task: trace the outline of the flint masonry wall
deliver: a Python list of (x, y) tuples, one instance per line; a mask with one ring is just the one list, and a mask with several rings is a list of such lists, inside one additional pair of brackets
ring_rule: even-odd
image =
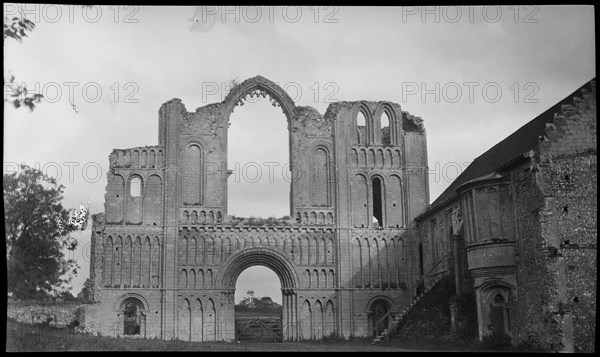
[(593, 351), (595, 344), (597, 241), (597, 180), (596, 101), (595, 84), (593, 80), (573, 101), (573, 105), (564, 105), (555, 116), (553, 123), (547, 124), (545, 133), (539, 145), (531, 154), (531, 163), (512, 171), (513, 183), (516, 190), (518, 227), (521, 242), (518, 246), (517, 269), (519, 305), (517, 315), (517, 338), (519, 342), (537, 344), (548, 350)]
[[(539, 116), (481, 156), (466, 170), (471, 176), (452, 184), (453, 191), (441, 202), (418, 218), (419, 222), (426, 284), (438, 275), (452, 274), (454, 265), (457, 293), (474, 289), (477, 300), (479, 337), (509, 335), (515, 345), (529, 345), (549, 351), (585, 352), (595, 350), (597, 238), (597, 138), (595, 80), (592, 80), (555, 106)], [(527, 152), (515, 152), (516, 157), (502, 157), (509, 143), (515, 144), (518, 138), (521, 151), (527, 145)], [(460, 226), (465, 242), (454, 241), (450, 231), (458, 232)]]

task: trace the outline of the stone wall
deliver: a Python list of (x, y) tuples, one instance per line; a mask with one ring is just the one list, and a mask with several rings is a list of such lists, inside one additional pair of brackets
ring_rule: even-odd
[[(514, 345), (527, 345), (549, 351), (590, 352), (595, 348), (597, 240), (597, 140), (595, 81), (590, 81), (574, 95), (530, 123), (537, 125), (544, 124), (537, 137), (528, 132), (533, 126), (529, 124), (518, 135), (532, 139), (531, 150), (513, 158), (502, 158), (503, 167), (490, 167), (492, 163), (479, 161), (479, 168), (488, 165), (480, 178), (474, 177), (458, 186), (454, 197), (431, 209), (418, 219), (425, 275), (442, 274), (452, 274), (452, 259), (455, 259), (454, 270), (464, 269), (463, 273), (456, 275), (456, 286), (468, 289), (466, 283), (473, 281), (477, 299), (480, 338), (494, 331), (499, 337), (503, 318), (504, 332), (510, 336)], [(454, 239), (447, 233), (451, 227), (448, 217), (457, 209), (461, 212), (465, 240)], [(452, 247), (455, 253), (440, 261), (439, 252)]]
[[(280, 277), (283, 300), (284, 339), (318, 339), (333, 334), (344, 337), (367, 336), (372, 333), (373, 307), (382, 301), (395, 311), (410, 303), (418, 280), (413, 218), (424, 210), (428, 199), (425, 131), (421, 119), (401, 110), (400, 105), (385, 101), (333, 102), (323, 115), (311, 107), (297, 107), (283, 89), (259, 75), (241, 83), (232, 89), (223, 102), (206, 105), (189, 113), (179, 98), (164, 103), (159, 110), (159, 145), (112, 151), (111, 155), (104, 215), (95, 216), (92, 237), (92, 274), (94, 300), (101, 303), (87, 309), (87, 316), (94, 320), (105, 333), (117, 335), (123, 331), (126, 299), (139, 301), (146, 337), (176, 338), (196, 340), (232, 340), (234, 336), (233, 297), (236, 279), (243, 270), (254, 265), (266, 265)], [(268, 97), (273, 105), (281, 108), (288, 122), (290, 149), (290, 219), (280, 226), (265, 225), (247, 226), (227, 215), (227, 183), (230, 172), (227, 157), (227, 134), (230, 114), (249, 97)], [(365, 116), (364, 128), (357, 128), (358, 114)]]
[(69, 326), (72, 322), (79, 319), (78, 310), (89, 304), (75, 303), (50, 303), (28, 302), (17, 302), (9, 300), (7, 304), (7, 317), (20, 322), (34, 324), (47, 323), (54, 326), (61, 327)]
[(513, 184), (516, 190), (518, 227), (521, 242), (517, 245), (519, 298), (518, 306), (517, 338), (519, 342), (538, 345), (547, 350), (568, 351), (593, 351), (595, 346), (597, 239), (597, 157), (595, 82), (591, 82), (587, 87), (582, 89), (581, 96), (573, 98), (573, 105), (563, 105), (555, 116), (553, 123), (548, 124), (538, 147), (531, 154), (531, 162), (513, 170)]

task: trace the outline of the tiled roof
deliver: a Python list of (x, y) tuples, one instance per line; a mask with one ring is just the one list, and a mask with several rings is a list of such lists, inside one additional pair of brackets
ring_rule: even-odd
[(545, 130), (546, 124), (553, 122), (555, 113), (560, 113), (562, 105), (568, 104), (573, 105), (573, 98), (582, 96), (581, 90), (585, 88), (591, 92), (590, 88), (595, 79), (594, 78), (553, 106), (526, 124), (503, 140), (475, 159), (451, 184), (431, 205), (428, 211), (457, 196), (456, 190), (458, 187), (467, 182), (485, 175), (489, 174), (537, 146), (539, 137), (544, 134)]

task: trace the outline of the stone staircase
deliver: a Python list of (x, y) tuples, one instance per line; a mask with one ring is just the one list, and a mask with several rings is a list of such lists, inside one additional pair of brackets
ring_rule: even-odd
[[(377, 336), (373, 339), (372, 344), (376, 344), (382, 341), (390, 338), (396, 330), (398, 326), (404, 319), (411, 310), (418, 302), (422, 300), (425, 295), (430, 291), (440, 282), (442, 277), (435, 277), (430, 286), (425, 288), (423, 292), (414, 297), (412, 301), (409, 305), (404, 307), (401, 313), (393, 315), (392, 320), (389, 324), (388, 328), (384, 329), (379, 336)], [(395, 307), (392, 307), (387, 315), (391, 315), (391, 311), (393, 311)]]

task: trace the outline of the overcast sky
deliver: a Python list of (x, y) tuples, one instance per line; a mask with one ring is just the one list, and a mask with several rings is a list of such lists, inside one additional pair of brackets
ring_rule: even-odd
[[(482, 7), (375, 8), (355, 7), (229, 7), (225, 9), (186, 7), (98, 7), (27, 5), (26, 14), (37, 26), (21, 44), (10, 38), (4, 42), (4, 79), (13, 74), (18, 82), (47, 96), (33, 111), (4, 104), (4, 173), (14, 169), (14, 163), (37, 165), (65, 185), (65, 207), (74, 207), (90, 198), (92, 214), (103, 211), (109, 153), (114, 149), (158, 144), (158, 108), (172, 98), (181, 98), (188, 111), (223, 99), (227, 91), (226, 82), (261, 75), (283, 86), (299, 106), (314, 106), (322, 115), (331, 101), (384, 100), (399, 103), (405, 111), (423, 118), (427, 134), (431, 202), (436, 198), (469, 162), (595, 76), (594, 7), (588, 6)], [(235, 171), (230, 181), (230, 214), (264, 216), (289, 215), (288, 184), (284, 167), (289, 157), (285, 115), (264, 100), (237, 108), (231, 118), (229, 168)], [(83, 268), (73, 286), (76, 294), (89, 274), (89, 246), (91, 229), (77, 235), (81, 245), (76, 257)], [(238, 298), (252, 288), (258, 297), (269, 295), (280, 302), (279, 286), (271, 285), (275, 292), (255, 288), (264, 275), (247, 273), (238, 283)], [(269, 182), (267, 162), (276, 162), (273, 184)], [(16, 6), (5, 4), (5, 15), (15, 15)], [(257, 179), (258, 166), (263, 174)]]

